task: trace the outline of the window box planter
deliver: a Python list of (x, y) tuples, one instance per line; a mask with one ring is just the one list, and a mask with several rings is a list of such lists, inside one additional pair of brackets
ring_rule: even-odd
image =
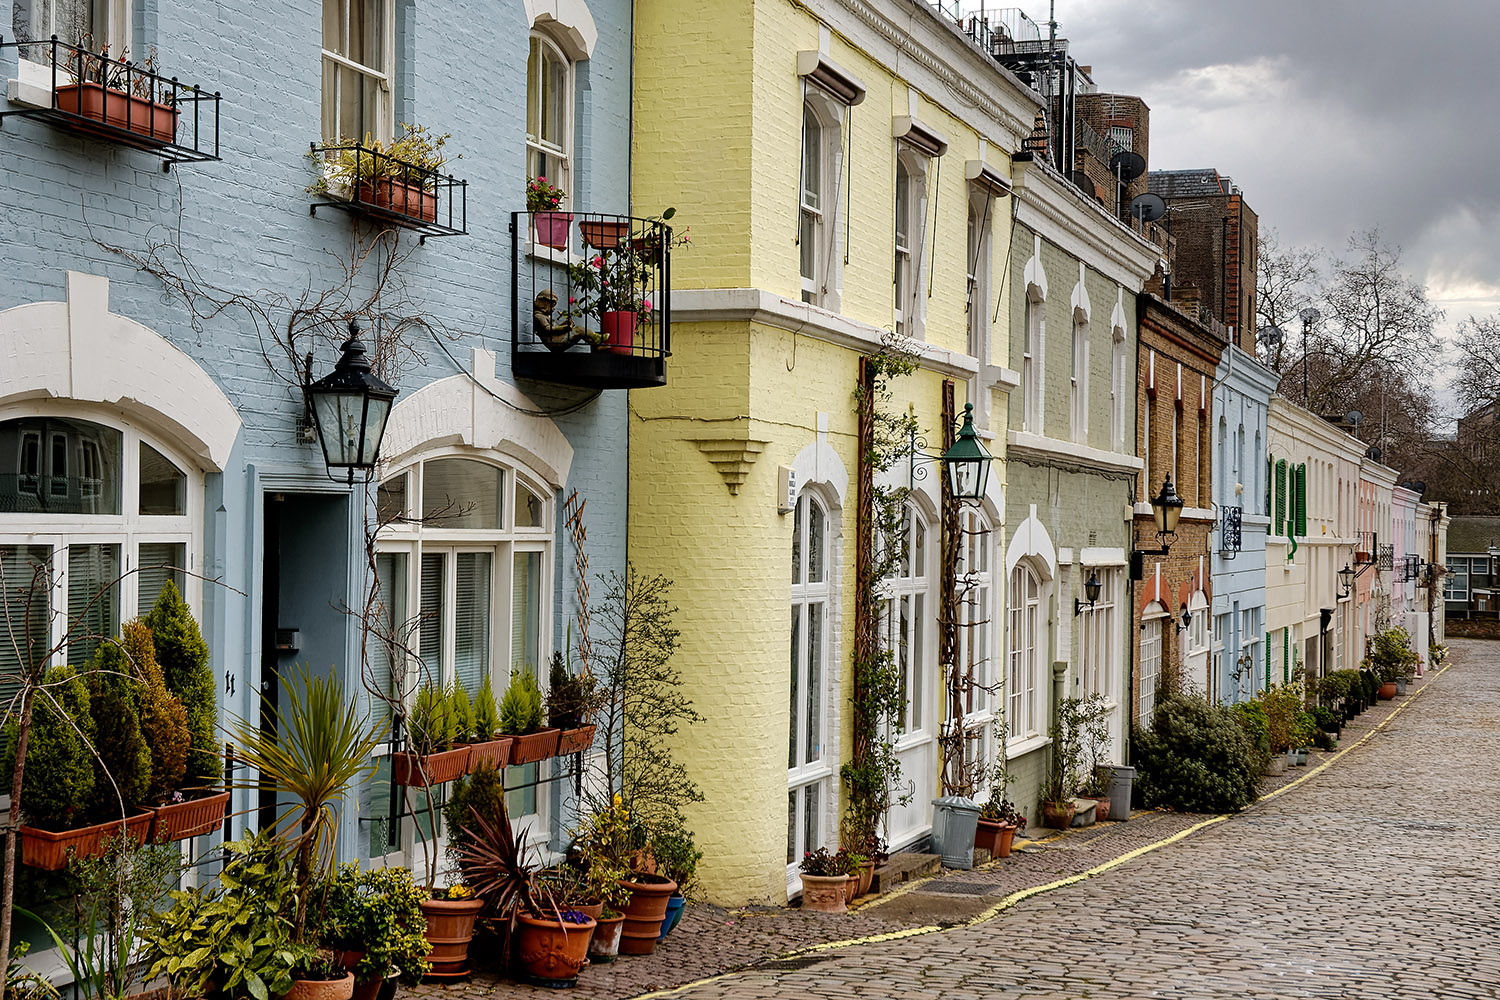
[(175, 139), (178, 111), (172, 106), (155, 102), (95, 83), (84, 82), (58, 86), (55, 92), (57, 109), (142, 135), (163, 143), (172, 143)]
[(70, 848), (76, 857), (96, 857), (102, 855), (104, 841), (119, 835), (123, 825), (123, 832), (138, 844), (144, 843), (151, 828), (154, 814), (148, 811), (130, 817), (123, 821), (117, 820), (71, 830), (56, 832), (24, 825), (20, 827), (22, 863), (42, 870), (59, 871), (67, 867)]
[(588, 749), (592, 744), (596, 729), (595, 725), (587, 725), (581, 727), (561, 730), (556, 755), (563, 756), (579, 752)]
[[(677, 882), (662, 876), (634, 871), (629, 879), (621, 880), (620, 885), (631, 893), (623, 912), (625, 917), (619, 951), (622, 955), (643, 955), (653, 953), (660, 936), (670, 897), (677, 889)], [(839, 891), (842, 895), (843, 875), (836, 880), (840, 883)]]
[(630, 224), (629, 219), (605, 220), (604, 218), (580, 222), (580, 229), (583, 239), (588, 246), (601, 250), (618, 248), (629, 234)]
[(557, 919), (538, 918), (525, 913), (518, 915), (518, 957), (527, 976), (538, 985), (553, 987), (572, 986), (579, 972), (588, 962), (587, 952), (596, 921), (590, 917), (586, 923), (574, 924)]
[(513, 741), (513, 737), (503, 737), (480, 743), (460, 744), (470, 750), (465, 772), (471, 774), (485, 765), (498, 769), (507, 765)]
[(470, 750), (469, 746), (461, 746), (454, 749), (425, 756), (411, 753), (392, 754), (392, 778), (397, 784), (411, 786), (429, 786), (453, 781), (467, 773)]
[(536, 243), (555, 249), (566, 249), (569, 241), (569, 233), (573, 218), (572, 212), (534, 212)]
[(544, 729), (537, 732), (515, 736), (510, 748), (509, 763), (512, 766), (536, 762), (556, 755), (560, 733), (559, 729)]
[(149, 839), (156, 843), (182, 840), (206, 834), (223, 825), (225, 806), (230, 798), (230, 793), (226, 791), (194, 799), (148, 808), (155, 815)]
[(435, 222), (437, 214), (437, 194), (425, 190), (421, 185), (403, 183), (387, 178), (380, 178), (369, 184), (361, 184), (359, 188), (359, 199), (380, 209), (425, 222)]

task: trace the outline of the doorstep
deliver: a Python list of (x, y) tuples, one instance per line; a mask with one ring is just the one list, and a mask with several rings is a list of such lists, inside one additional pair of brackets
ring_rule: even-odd
[(890, 856), (887, 862), (876, 869), (872, 885), (872, 893), (882, 893), (887, 892), (900, 883), (916, 878), (921, 878), (937, 874), (942, 870), (941, 855), (935, 854), (900, 853)]

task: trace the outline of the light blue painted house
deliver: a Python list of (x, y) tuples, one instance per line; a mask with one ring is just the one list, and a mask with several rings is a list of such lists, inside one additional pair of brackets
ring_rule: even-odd
[[(1213, 658), (1210, 680), (1211, 694), (1223, 704), (1246, 700), (1257, 693), (1255, 664), (1261, 662), (1266, 610), (1266, 535), (1270, 521), (1266, 503), (1266, 452), (1268, 403), (1277, 383), (1277, 376), (1236, 343), (1227, 344), (1216, 372), (1212, 412), (1216, 415), (1213, 438), (1213, 490), (1218, 516), (1214, 533), (1212, 567)], [(1253, 350), (1253, 337), (1246, 332), (1238, 339)]]
[[(50, 566), (54, 613), (1, 637), (65, 643), (56, 661), (82, 662), (175, 577), (205, 630), (223, 713), (256, 720), (281, 697), (275, 671), (297, 661), (340, 675), (351, 700), (386, 716), (373, 694), (426, 677), (475, 689), (487, 673), (501, 694), (513, 669), (540, 670), (578, 629), (580, 552), (566, 514), (581, 507), (589, 576), (625, 568), (627, 391), (664, 382), (668, 315), (665, 254), (641, 267), (629, 322), (595, 347), (604, 306), (569, 284), (619, 216), (630, 215), (631, 4), (624, 0), (282, 0), (252, 4), (206, 4), (180, 0), (15, 0), (0, 20), (0, 182), (7, 204), (0, 236), (0, 586), (12, 606), (33, 564)], [(301, 387), (334, 371), (354, 319), (376, 375), (397, 390), (372, 481), (327, 465)], [(389, 743), (371, 780), (340, 811), (339, 853), (422, 867), (421, 825), (392, 819)], [(535, 840), (559, 847), (566, 835), (572, 780), (518, 787), (510, 804)], [(543, 174), (566, 193), (556, 246), (544, 246), (525, 201), (528, 177)], [(430, 171), (401, 151), (404, 122), (445, 137), (446, 163)], [(235, 792), (229, 834), (269, 821), (275, 804)], [(556, 757), (509, 771), (517, 787), (565, 774), (577, 759)], [(67, 613), (118, 577), (78, 633)], [(538, 293), (547, 287), (577, 314), (538, 312)], [(0, 673), (15, 673), (14, 646), (2, 641)], [(205, 857), (222, 833), (187, 842)]]

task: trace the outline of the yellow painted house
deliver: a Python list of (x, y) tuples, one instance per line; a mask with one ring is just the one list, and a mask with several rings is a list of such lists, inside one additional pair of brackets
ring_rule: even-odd
[[(806, 849), (837, 846), (845, 799), (838, 768), (851, 754), (850, 699), (855, 586), (855, 504), (859, 465), (855, 394), (860, 360), (898, 332), (921, 358), (918, 372), (894, 381), (891, 409), (914, 414), (932, 453), (941, 450), (944, 382), (952, 381), (958, 409), (973, 401), (977, 426), (995, 458), (983, 504), (963, 508), (960, 572), (968, 582), (958, 658), (983, 686), (1000, 678), (1003, 573), (989, 574), (1004, 546), (1004, 447), (1010, 386), (1006, 250), (1011, 242), (1010, 163), (1033, 122), (1039, 100), (926, 4), (871, 0), (640, 0), (636, 7), (632, 198), (639, 215), (675, 206), (674, 227), (688, 229), (693, 247), (673, 255), (672, 350), (667, 387), (630, 395), (629, 552), (637, 569), (671, 578), (682, 642), (675, 661), (705, 722), (682, 735), (679, 749), (707, 798), (689, 811), (689, 823), (706, 855), (699, 871), (710, 899), (717, 903), (781, 902), (800, 889), (795, 863)], [(908, 703), (896, 747), (910, 803), (892, 810), (881, 829), (891, 851), (919, 842), (931, 832), (932, 799), (940, 794), (938, 735), (948, 721), (938, 662), (939, 497), (935, 467), (899, 462), (886, 478), (914, 488), (907, 517), (907, 560), (886, 580), (883, 634), (904, 672)], [(963, 706), (968, 724), (992, 754), (1000, 692), (981, 690)]]

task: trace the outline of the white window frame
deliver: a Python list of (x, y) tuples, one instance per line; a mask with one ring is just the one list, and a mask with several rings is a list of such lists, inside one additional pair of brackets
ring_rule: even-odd
[[(841, 198), (843, 159), (843, 131), (847, 108), (814, 86), (808, 86), (802, 104), (802, 144), (798, 163), (799, 247), (799, 267), (802, 301), (834, 311), (839, 305)], [(808, 258), (813, 266), (810, 275), (802, 268), (801, 261), (809, 235), (813, 244)], [(816, 150), (816, 178), (807, 177), (807, 150)], [(807, 126), (808, 115), (817, 124), (817, 135), (811, 136)]]
[(1029, 285), (1024, 298), (1022, 372), (1023, 416), (1022, 429), (1029, 433), (1040, 435), (1044, 433), (1044, 400), (1043, 396), (1045, 353), (1044, 349), (1045, 331), (1045, 299), (1037, 286)]
[[(798, 690), (796, 717), (789, 720), (799, 760), (788, 763), (789, 837), (793, 856), (787, 863), (788, 898), (800, 891), (800, 853), (833, 843), (830, 833), (832, 778), (835, 768), (837, 733), (830, 734), (830, 690), (834, 674), (832, 658), (836, 595), (834, 554), (835, 510), (815, 489), (804, 489), (798, 497), (793, 517), (796, 551), (800, 553), (800, 561), (794, 561), (793, 570), (798, 579), (790, 587), (790, 608), (800, 616), (795, 648)], [(822, 607), (822, 623), (817, 651), (821, 666), (813, 707), (816, 719), (801, 717), (809, 685), (809, 658), (812, 652), (807, 625), (813, 605)], [(816, 509), (823, 514), (822, 580), (809, 580), (811, 511)], [(806, 797), (811, 794), (818, 796), (814, 808), (820, 828), (811, 837), (805, 825), (807, 812)], [(816, 720), (820, 738), (815, 758), (805, 752), (809, 725)]]
[[(928, 520), (914, 504), (907, 503), (903, 517), (904, 553), (881, 582), (881, 642), (892, 654), (894, 664), (901, 673), (905, 698), (895, 742), (914, 742), (931, 736), (934, 705), (930, 696), (936, 663), (936, 611), (932, 589), (933, 576), (931, 566), (936, 548), (936, 539)], [(903, 636), (900, 610), (904, 600), (913, 634)], [(920, 533), (924, 544), (915, 544)]]
[[(137, 618), (140, 600), (140, 546), (144, 544), (180, 544), (186, 556), (180, 594), (196, 615), (201, 617), (203, 588), (199, 555), (203, 533), (203, 504), (204, 476), (196, 464), (176, 449), (125, 420), (82, 405), (63, 402), (55, 406), (0, 411), (0, 422), (26, 418), (83, 420), (121, 432), (120, 514), (0, 513), (0, 546), (43, 546), (51, 549), (49, 646), (60, 646), (68, 634), (68, 545), (118, 545), (120, 579), (116, 587), (116, 624)], [(139, 513), (141, 444), (147, 444), (185, 475), (183, 515), (148, 515)], [(66, 644), (48, 663), (55, 666), (70, 662)], [(30, 586), (30, 581), (6, 581), (7, 586)], [(39, 446), (51, 447), (38, 436)]]
[(1075, 313), (1073, 325), (1072, 350), (1072, 366), (1070, 374), (1070, 401), (1072, 438), (1075, 443), (1086, 445), (1088, 441), (1090, 342), (1090, 325), (1088, 320), (1079, 318)]
[[(373, 113), (373, 128), (364, 129), (376, 142), (389, 142), (394, 134), (393, 80), (395, 55), (394, 0), (323, 0), (324, 10), (332, 5), (338, 8), (337, 16), (344, 37), (343, 46), (348, 49), (349, 20), (348, 12), (352, 4), (364, 4), (378, 8), (372, 16), (381, 20), (380, 65), (365, 65), (327, 48), (320, 48), (324, 77), (320, 87), (327, 86), (327, 73), (329, 69), (350, 71), (374, 83), (378, 104)], [(333, 111), (333, 121), (323, 120), (321, 124), (327, 141), (365, 142), (366, 135), (340, 135), (339, 121), (344, 100), (341, 92), (330, 96), (324, 92), (321, 96), (324, 114), (330, 106)], [(338, 88), (341, 76), (335, 71), (333, 78)]]
[(1143, 616), (1140, 635), (1140, 662), (1138, 716), (1142, 725), (1148, 725), (1155, 708), (1162, 674), (1165, 628), (1168, 618), (1166, 610), (1159, 602), (1151, 602)]
[(966, 731), (978, 733), (977, 759), (991, 761), (995, 759), (996, 729), (996, 707), (1005, 678), (996, 677), (997, 617), (995, 612), (996, 590), (992, 566), (998, 555), (992, 519), (984, 509), (965, 506), (959, 513), (960, 532), (957, 591), (960, 603), (956, 653), (959, 666), (971, 683), (961, 719)]
[(1079, 579), (1086, 579), (1090, 573), (1097, 574), (1100, 584), (1099, 598), (1091, 606), (1086, 604), (1081, 607), (1078, 616), (1081, 671), (1080, 679), (1083, 695), (1098, 695), (1113, 703), (1120, 646), (1118, 639), (1118, 612), (1121, 574), (1119, 568), (1083, 566)]
[[(1043, 735), (1045, 722), (1037, 704), (1039, 693), (1044, 692), (1040, 658), (1046, 655), (1047, 625), (1045, 614), (1045, 578), (1023, 558), (1011, 571), (1007, 596), (1007, 614), (1006, 637), (1007, 661), (1006, 691), (1007, 699), (1007, 748)], [(1035, 583), (1034, 596), (1029, 585)]]
[(967, 286), (968, 338), (969, 353), (979, 361), (981, 367), (990, 363), (990, 326), (989, 303), (993, 249), (993, 209), (996, 198), (987, 190), (971, 185), (968, 202), (968, 257), (966, 273)]
[[(527, 180), (539, 175), (533, 171), (532, 157), (556, 158), (562, 168), (559, 176), (547, 176), (548, 181), (562, 190), (565, 196), (563, 205), (570, 205), (573, 194), (572, 179), (573, 175), (574, 107), (576, 96), (576, 64), (562, 46), (544, 31), (533, 29), (530, 33), (528, 45), (527, 110), (528, 131), (526, 138)], [(533, 82), (529, 62), (532, 44), (561, 62), (565, 67), (563, 80), (564, 92), (561, 99), (562, 115), (561, 130), (562, 144), (557, 146), (529, 132), (530, 110), (533, 101), (543, 101), (542, 96), (531, 93)], [(545, 79), (545, 74), (539, 74), (537, 79)], [(538, 105), (538, 122), (542, 111)]]
[[(893, 274), (894, 301), (893, 323), (898, 336), (921, 340), (924, 336), (925, 297), (921, 294), (922, 276), (925, 267), (927, 183), (928, 158), (919, 154), (904, 143), (896, 142), (893, 232), (894, 257)], [(898, 221), (904, 213), (907, 233), (902, 234)]]
[[(105, 23), (103, 31), (89, 32), (93, 37), (92, 52), (99, 53), (107, 44), (109, 57), (115, 59), (140, 58), (131, 50), (132, 34), (132, 0), (91, 0), (92, 16), (96, 29), (101, 15)], [(53, 33), (66, 43), (71, 32), (61, 30), (56, 18), (58, 13), (55, 2), (52, 6), (53, 23), (38, 27), (34, 38), (26, 39), (37, 44), (23, 46), (19, 51), (18, 77), (22, 82), (48, 88), (52, 86), (51, 46), (40, 44), (49, 41)], [(13, 16), (5, 21), (8, 30), (3, 33), (11, 40), (22, 39), (22, 32), (15, 30)], [(72, 80), (62, 78), (63, 65), (59, 65), (59, 83), (68, 83)], [(41, 4), (44, 0), (30, 0), (33, 5)], [(65, 55), (59, 51), (59, 59), (66, 59)], [(84, 45), (81, 38), (77, 44)]]
[[(444, 554), (444, 621), (439, 624), (438, 664), (422, 664), (415, 655), (408, 659), (406, 689), (413, 697), (424, 679), (446, 686), (454, 680), (456, 629), (453, 618), (456, 606), (456, 555), (465, 552), (491, 553), (489, 675), (498, 700), (509, 684), (512, 660), (511, 612), (515, 582), (513, 570), (516, 553), (542, 553), (537, 609), (539, 661), (536, 665), (538, 683), (545, 693), (552, 648), (553, 532), (555, 494), (540, 476), (512, 462), (466, 449), (447, 448), (430, 450), (382, 477), (388, 482), (406, 476), (404, 518), (384, 526), (376, 537), (378, 553), (404, 555), (406, 563), (405, 607), (410, 621), (421, 613), (422, 555)], [(497, 528), (456, 527), (424, 523), (421, 517), (426, 464), (445, 459), (464, 459), (500, 470), (501, 519)], [(550, 797), (538, 789), (535, 813), (512, 816), (519, 831), (529, 843), (541, 845), (549, 841)], [(516, 527), (515, 521), (517, 485), (523, 485), (543, 502), (539, 527)], [(409, 815), (402, 822), (401, 853), (412, 863), (425, 851)], [(428, 625), (419, 623), (408, 643), (413, 650), (421, 649), (421, 633)], [(444, 829), (435, 848), (442, 855), (448, 833)]]

